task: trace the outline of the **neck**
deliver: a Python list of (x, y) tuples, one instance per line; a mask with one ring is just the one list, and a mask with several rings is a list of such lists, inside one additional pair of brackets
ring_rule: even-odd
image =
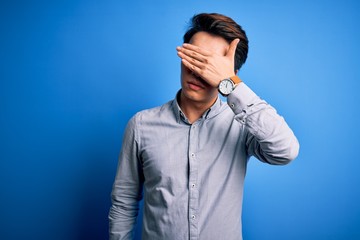
[(211, 101), (205, 102), (201, 102), (195, 101), (185, 97), (183, 94), (180, 94), (179, 103), (181, 109), (184, 113), (191, 124), (198, 120), (215, 102), (217, 98), (212, 99)]

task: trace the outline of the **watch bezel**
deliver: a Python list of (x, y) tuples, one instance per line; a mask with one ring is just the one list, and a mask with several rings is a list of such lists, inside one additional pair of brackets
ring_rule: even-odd
[[(227, 96), (228, 95), (234, 90), (235, 84), (230, 78), (225, 78), (227, 79), (222, 80), (219, 85), (218, 89), (220, 93), (224, 96)], [(225, 82), (230, 82), (231, 84), (231, 89), (229, 88), (225, 88), (225, 86), (223, 86)], [(226, 91), (226, 92), (224, 91), (225, 89)]]

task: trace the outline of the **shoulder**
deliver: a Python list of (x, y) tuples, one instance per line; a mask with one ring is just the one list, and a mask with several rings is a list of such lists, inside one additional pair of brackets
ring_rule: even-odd
[(173, 101), (170, 101), (160, 106), (148, 109), (143, 110), (136, 113), (129, 121), (127, 127), (127, 132), (132, 132), (135, 138), (139, 143), (143, 141), (140, 140), (161, 133), (165, 125), (166, 126), (173, 125), (174, 123), (175, 116), (172, 104)]
[(142, 125), (148, 123), (159, 121), (160, 121), (165, 118), (166, 119), (170, 118), (174, 115), (173, 104), (173, 100), (172, 100), (160, 106), (155, 107), (139, 111), (130, 119), (130, 123), (131, 122), (136, 125)]

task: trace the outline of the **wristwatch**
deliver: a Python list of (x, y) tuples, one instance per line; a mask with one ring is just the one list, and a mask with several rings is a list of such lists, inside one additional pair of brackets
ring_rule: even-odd
[(237, 76), (236, 75), (229, 78), (227, 78), (221, 81), (218, 87), (218, 91), (224, 96), (228, 96), (242, 80)]

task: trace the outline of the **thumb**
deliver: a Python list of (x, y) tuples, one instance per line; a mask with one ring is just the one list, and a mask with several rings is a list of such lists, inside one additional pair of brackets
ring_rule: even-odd
[(237, 38), (235, 39), (231, 42), (228, 50), (226, 56), (233, 58), (234, 58), (237, 46), (240, 41), (241, 40)]

